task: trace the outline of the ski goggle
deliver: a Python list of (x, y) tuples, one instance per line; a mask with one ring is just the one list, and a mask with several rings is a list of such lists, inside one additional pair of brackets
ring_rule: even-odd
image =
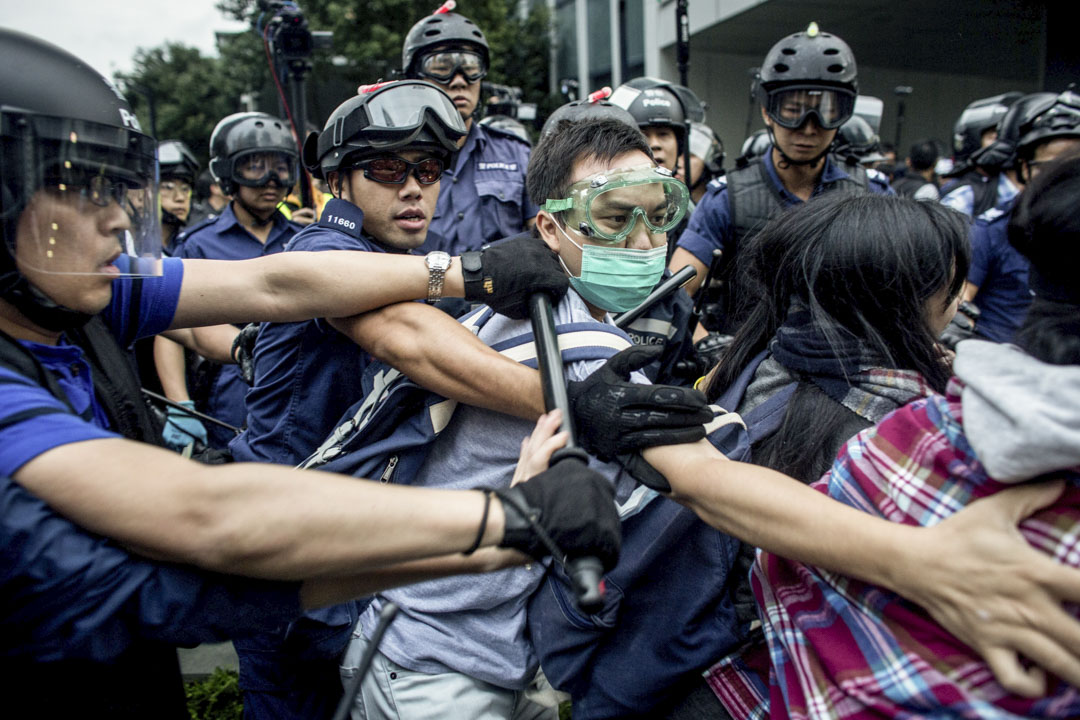
[(460, 72), (469, 83), (475, 83), (487, 75), (487, 68), (481, 54), (473, 51), (444, 51), (428, 54), (421, 59), (418, 70), (418, 75), (444, 83), (450, 82), (455, 75)]
[(398, 156), (381, 156), (354, 163), (351, 167), (363, 170), (365, 178), (382, 184), (404, 184), (410, 174), (415, 175), (419, 184), (430, 185), (439, 181), (444, 170), (444, 165), (441, 159), (430, 157), (413, 163)]
[(264, 187), (275, 181), (282, 187), (289, 188), (296, 183), (298, 175), (298, 161), (295, 155), (280, 151), (267, 151), (255, 150), (236, 156), (232, 162), (232, 178), (237, 184), (250, 187)]
[[(12, 181), (5, 189), (4, 211), (21, 213), (14, 236), (3, 238), (24, 268), (38, 272), (62, 274), (151, 276), (160, 274), (161, 236), (158, 207), (158, 173), (155, 140), (135, 129), (135, 119), (126, 127), (4, 109), (0, 113), (0, 124), (7, 151), (0, 156), (0, 176)], [(87, 239), (104, 230), (115, 239), (114, 247)], [(110, 260), (117, 252), (131, 257), (113, 264)]]
[(777, 124), (788, 129), (799, 129), (813, 114), (818, 125), (825, 130), (838, 128), (851, 117), (854, 111), (855, 95), (847, 90), (816, 88), (787, 88), (768, 92), (765, 111)]
[(639, 218), (652, 233), (665, 233), (674, 228), (686, 214), (689, 202), (689, 191), (682, 182), (673, 177), (671, 171), (662, 167), (643, 166), (600, 173), (573, 184), (566, 198), (547, 200), (542, 209), (550, 213), (564, 212), (565, 223), (587, 237), (613, 243), (623, 241), (633, 230)]

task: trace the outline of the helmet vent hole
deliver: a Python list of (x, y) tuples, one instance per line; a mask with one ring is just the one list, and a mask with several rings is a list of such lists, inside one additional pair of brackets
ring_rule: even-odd
[(841, 73), (845, 70), (844, 65), (840, 64), (833, 64), (827, 67), (827, 71), (831, 73)]
[(839, 49), (835, 48), (829, 48), (824, 51), (825, 56), (826, 55), (838, 55), (839, 53)]
[(785, 64), (781, 63), (774, 64), (774, 71), (781, 73), (789, 71), (789, 66)]
[(782, 49), (782, 53), (786, 55), (793, 55), (797, 53), (796, 49), (788, 47), (786, 47)]
[(424, 35), (427, 37), (432, 37), (437, 36), (442, 34), (440, 29), (435, 28), (424, 31)]

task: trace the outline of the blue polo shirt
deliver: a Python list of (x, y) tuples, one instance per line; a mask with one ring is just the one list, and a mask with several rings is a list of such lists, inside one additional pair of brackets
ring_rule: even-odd
[[(713, 249), (724, 250), (732, 241), (734, 228), (732, 224), (726, 177), (722, 176), (710, 182), (706, 193), (694, 211), (686, 229), (679, 238), (677, 246), (686, 250), (707, 267), (711, 264)], [(776, 171), (772, 158), (772, 145), (762, 158), (768, 176), (781, 197), (785, 208), (804, 202), (784, 186)], [(827, 185), (850, 176), (827, 155), (818, 183), (811, 196), (815, 197), (826, 191)], [(894, 194), (883, 174), (874, 170), (867, 170), (869, 191), (876, 194)]]
[[(353, 342), (322, 320), (290, 323), (263, 323), (255, 347), (255, 382), (246, 395), (247, 429), (229, 444), (235, 460), (297, 465), (319, 446), (344, 412), (361, 395), (360, 378), (371, 357)], [(327, 203), (319, 221), (299, 232), (287, 246), (287, 251), (353, 250), (367, 252), (385, 252), (384, 248), (362, 232), (363, 212), (345, 200), (333, 199)]]
[[(80, 348), (70, 344), (62, 337), (58, 345), (49, 345), (20, 341), (56, 379), (71, 404), (70, 408), (32, 380), (0, 366), (0, 380), (4, 401), (0, 409), (0, 476), (11, 476), (28, 461), (55, 447), (74, 442), (120, 436), (110, 430), (105, 414), (95, 395), (90, 368)], [(163, 274), (158, 277), (136, 279), (122, 278), (113, 281), (113, 298), (101, 315), (122, 346), (127, 347), (138, 338), (154, 335), (168, 328), (174, 316), (183, 275), (183, 264), (179, 259), (167, 258), (163, 260)], [(116, 262), (118, 266), (126, 264), (123, 257)]]
[[(265, 244), (258, 241), (238, 220), (230, 202), (220, 216), (193, 227), (178, 239), (179, 249), (178, 256), (184, 258), (223, 260), (245, 260), (281, 252), (300, 228), (279, 212), (275, 213), (271, 231)], [(241, 428), (245, 421), (244, 397), (248, 389), (236, 365), (222, 365), (214, 380), (205, 409), (209, 415)], [(208, 423), (207, 429), (212, 447), (224, 448), (235, 436), (228, 430)]]
[(473, 122), (465, 143), (442, 176), (440, 191), (427, 242), (422, 246), (421, 251), (443, 250), (453, 255), (480, 248), (484, 244), (520, 233), (525, 227), (525, 222), (537, 215), (538, 209), (529, 199), (524, 185), (531, 148), (514, 135)]
[(1006, 232), (1016, 203), (1016, 196), (1006, 209), (992, 208), (976, 218), (971, 230), (972, 260), (967, 280), (979, 288), (973, 300), (981, 313), (975, 327), (976, 335), (997, 342), (1011, 342), (1025, 317), (1032, 298), (1028, 283), (1029, 261), (1011, 246)]

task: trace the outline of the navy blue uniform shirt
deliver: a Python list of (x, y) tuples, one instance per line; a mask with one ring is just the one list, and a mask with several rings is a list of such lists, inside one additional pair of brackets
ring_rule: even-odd
[(1016, 201), (1015, 197), (1007, 209), (993, 208), (980, 215), (975, 221), (971, 230), (972, 260), (967, 280), (979, 288), (973, 300), (981, 313), (974, 330), (978, 336), (997, 342), (1011, 342), (1026, 314), (1032, 298), (1028, 283), (1029, 261), (1010, 245), (1007, 235), (1007, 229)]
[(525, 223), (537, 214), (539, 208), (529, 200), (525, 188), (525, 178), (531, 150), (527, 144), (514, 136), (473, 122), (465, 143), (442, 176), (439, 196), (427, 239), (420, 252), (443, 250), (452, 255), (459, 255), (464, 251), (478, 249), (484, 244), (520, 233), (525, 227)]

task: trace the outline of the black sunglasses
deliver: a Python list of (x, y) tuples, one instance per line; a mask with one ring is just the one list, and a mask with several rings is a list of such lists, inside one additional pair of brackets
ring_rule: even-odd
[(386, 184), (404, 184), (410, 174), (414, 174), (419, 183), (425, 185), (430, 185), (439, 181), (444, 170), (444, 164), (442, 160), (433, 157), (425, 158), (416, 162), (411, 162), (397, 156), (382, 156), (358, 162), (353, 165), (352, 169), (362, 169), (366, 178), (373, 181)]

